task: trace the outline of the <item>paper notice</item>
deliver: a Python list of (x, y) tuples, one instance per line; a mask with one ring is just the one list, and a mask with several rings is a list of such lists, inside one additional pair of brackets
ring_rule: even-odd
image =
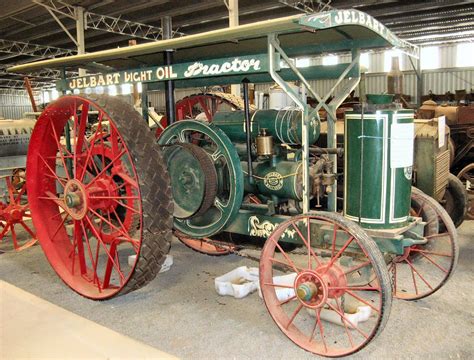
[(408, 167), (413, 165), (414, 149), (414, 123), (408, 124), (391, 124), (391, 147), (390, 168), (401, 168)]
[(443, 147), (445, 144), (445, 131), (446, 117), (444, 116), (440, 116), (438, 119), (438, 140), (439, 148)]

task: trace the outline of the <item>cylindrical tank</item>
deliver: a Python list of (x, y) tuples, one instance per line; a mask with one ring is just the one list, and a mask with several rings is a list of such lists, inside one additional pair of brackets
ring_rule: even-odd
[[(254, 183), (250, 184), (247, 177), (245, 177), (245, 188), (246, 192), (251, 193), (262, 194), (268, 196), (276, 196), (282, 199), (289, 199), (302, 200), (302, 161), (295, 162), (289, 161), (279, 161), (275, 163), (271, 161), (264, 162), (254, 162), (253, 167)], [(247, 162), (241, 162), (243, 171), (247, 171), (248, 167)]]
[[(302, 144), (302, 128), (301, 119), (302, 115), (301, 111), (295, 110), (258, 110), (251, 114), (251, 133), (254, 138), (258, 135), (261, 129), (265, 128), (267, 133), (273, 136), (275, 143)], [(212, 123), (222, 129), (233, 142), (246, 142), (245, 116), (243, 111), (232, 111), (230, 112), (217, 112), (213, 119)], [(315, 114), (309, 121), (309, 143), (312, 144), (318, 139), (320, 131), (320, 124), (319, 115)]]
[(36, 121), (37, 120), (24, 119), (20, 120), (0, 120), (0, 157), (15, 156), (27, 155), (28, 146), (32, 131)]
[(380, 110), (367, 111), (363, 115), (359, 112), (347, 112), (345, 124), (345, 166), (344, 213), (347, 218), (359, 222), (365, 228), (377, 229), (400, 228), (407, 224), (410, 206), (414, 134), (414, 113), (410, 110), (396, 110), (386, 106)]

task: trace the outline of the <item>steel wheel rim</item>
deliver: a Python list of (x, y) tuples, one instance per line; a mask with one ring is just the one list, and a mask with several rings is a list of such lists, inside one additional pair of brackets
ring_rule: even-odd
[[(457, 238), (455, 227), (449, 215), (435, 200), (430, 198), (419, 191), (412, 191), (412, 198), (416, 199), (424, 206), (429, 206), (431, 210), (435, 212), (440, 226), (439, 232), (435, 233), (425, 233), (428, 243), (424, 245), (417, 245), (406, 248), (404, 254), (393, 259), (389, 267), (391, 273), (394, 286), (394, 297), (405, 300), (416, 300), (429, 296), (439, 290), (448, 280), (451, 276), (457, 263), (458, 251), (456, 240)], [(422, 207), (416, 214), (416, 216), (421, 216)]]
[[(278, 244), (278, 240), (287, 229), (297, 230), (295, 224), (305, 219), (306, 221), (319, 220), (326, 222), (330, 222), (327, 218), (311, 215), (309, 216), (297, 216), (281, 224), (270, 237), (267, 241), (261, 254), (260, 271), (260, 284), (264, 300), (269, 313), (282, 332), (286, 334), (293, 342), (307, 351), (320, 355), (330, 357), (336, 357), (348, 355), (358, 351), (369, 343), (379, 332), (386, 320), (387, 313), (384, 308), (384, 295), (377, 277), (372, 276), (370, 282), (365, 286), (359, 286), (360, 290), (355, 286), (351, 287), (349, 283), (342, 283), (335, 286), (327, 283), (320, 289), (321, 299), (311, 304), (305, 303), (301, 300), (297, 291), (298, 282), (302, 274), (307, 274), (320, 281), (335, 267), (339, 268), (334, 274), (343, 274), (345, 270), (350, 273), (357, 271), (357, 267), (364, 263), (352, 266), (344, 270), (334, 262), (331, 266), (332, 258), (327, 262), (316, 252), (307, 251), (308, 265), (301, 269), (296, 265), (297, 274), (294, 283), (290, 286), (296, 294), (281, 302), (276, 295), (276, 288), (283, 289), (289, 286), (277, 286), (273, 285), (274, 264), (281, 266), (282, 262), (274, 258), (276, 248), (278, 248), (286, 265), (294, 268), (287, 258), (291, 258)], [(376, 319), (370, 318), (371, 324), (360, 324), (356, 325), (347, 318), (343, 308), (345, 304), (340, 300), (346, 298), (347, 290), (352, 294), (348, 295), (360, 303), (366, 302), (375, 315)], [(295, 324), (297, 318), (302, 313), (304, 308), (315, 310), (315, 317), (311, 326), (306, 326), (306, 331), (302, 331)], [(326, 305), (339, 316), (344, 314), (343, 326), (328, 323), (322, 319)], [(374, 266), (373, 260), (367, 254), (368, 249), (361, 246), (358, 240), (354, 238), (350, 242), (356, 242), (361, 248), (370, 266)], [(328, 338), (337, 333), (338, 339), (346, 339), (343, 348), (333, 346), (334, 339)], [(335, 259), (345, 253), (344, 246), (332, 253)], [(293, 311), (284, 310), (284, 307), (293, 302), (298, 304)], [(370, 293), (375, 302), (370, 301), (360, 293)], [(308, 238), (308, 234), (301, 231), (296, 231), (300, 238)], [(333, 222), (337, 230), (349, 231), (342, 226)], [(304, 241), (303, 249), (309, 244)], [(320, 265), (315, 259), (319, 257)], [(338, 276), (332, 276), (333, 281)], [(355, 338), (364, 340), (358, 342)], [(379, 270), (382, 264), (380, 259)], [(327, 330), (331, 329), (330, 335)]]
[(465, 186), (467, 181), (471, 182), (470, 183), (470, 187), (466, 190), (468, 194), (468, 203), (469, 201), (468, 210), (466, 216), (469, 220), (474, 220), (474, 164), (470, 164), (461, 170), (457, 176), (463, 183)]
[[(130, 278), (138, 261), (141, 242), (142, 218), (141, 197), (136, 170), (128, 148), (114, 121), (105, 110), (91, 100), (78, 96), (67, 96), (59, 99), (48, 107), (39, 118), (31, 138), (27, 163), (28, 170), (32, 181), (28, 182), (28, 194), (34, 222), (40, 243), (51, 265), (65, 283), (83, 296), (94, 299), (104, 299), (114, 296), (122, 290)], [(108, 165), (97, 164), (93, 160), (92, 149), (96, 146), (111, 147), (113, 158)], [(133, 185), (134, 197), (121, 196), (119, 187), (110, 171), (127, 179), (128, 183)], [(121, 208), (125, 208), (127, 212), (133, 212), (138, 218), (136, 228), (126, 229), (123, 224), (121, 216), (116, 212)], [(97, 128), (90, 137), (86, 139), (86, 128), (89, 111), (93, 108), (99, 112)], [(71, 119), (72, 146), (70, 151), (60, 141), (67, 119)], [(105, 239), (98, 230), (97, 225), (102, 229), (117, 230), (122, 235), (112, 239)], [(128, 265), (128, 255), (136, 255), (132, 265)], [(95, 168), (95, 175), (89, 171)], [(61, 166), (64, 170), (60, 174)]]

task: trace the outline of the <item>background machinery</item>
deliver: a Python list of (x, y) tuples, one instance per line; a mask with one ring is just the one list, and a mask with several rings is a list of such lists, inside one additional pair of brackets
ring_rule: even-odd
[[(26, 198), (26, 177), (25, 172), (27, 151), (30, 137), (36, 120), (0, 120), (0, 252), (15, 251), (19, 251), (36, 244), (36, 236), (31, 223), (29, 208)], [(25, 231), (18, 231), (20, 229)]]
[[(386, 101), (376, 106), (363, 106), (347, 115), (345, 132), (343, 214), (337, 212), (337, 187), (342, 175), (337, 171), (336, 110), (360, 82), (359, 59), (362, 48), (395, 46), (416, 57), (419, 48), (401, 40), (372, 17), (356, 10), (336, 10), (316, 14), (300, 15), (135, 46), (16, 66), (10, 70), (24, 71), (42, 67), (69, 67), (89, 61), (120, 64), (122, 70), (104, 76), (100, 74), (60, 81), (59, 90), (76, 88), (87, 84), (129, 79), (138, 71), (151, 84), (174, 79), (176, 86), (243, 83), (244, 111), (218, 112), (208, 121), (170, 119), (158, 141), (134, 108), (113, 97), (72, 95), (59, 98), (42, 112), (31, 137), (27, 166), (30, 178), (27, 187), (33, 218), (43, 250), (54, 269), (66, 284), (85, 297), (103, 300), (141, 288), (156, 276), (169, 248), (172, 233), (199, 251), (198, 245), (211, 245), (216, 253), (234, 251), (238, 245), (224, 234), (231, 234), (263, 246), (260, 258), (260, 287), (266, 307), (278, 327), (289, 339), (309, 352), (334, 358), (359, 351), (380, 333), (388, 319), (393, 296), (410, 301), (432, 295), (449, 279), (457, 262), (456, 228), (442, 206), (425, 194), (411, 188), (414, 128), (414, 113)], [(296, 109), (251, 111), (248, 96), (248, 83), (275, 81), (296, 104)], [(329, 47), (335, 51), (352, 51), (352, 61), (330, 69), (314, 66), (299, 70), (288, 56), (327, 52)], [(138, 60), (171, 49), (177, 49), (175, 63), (131, 70), (126, 67)], [(321, 96), (312, 89), (307, 78), (336, 78), (331, 102), (326, 102), (331, 94)], [(318, 110), (325, 107), (328, 114), (327, 147), (316, 147), (321, 125)], [(307, 106), (305, 92), (317, 100), (316, 110)], [(288, 82), (299, 80), (305, 91), (301, 95)], [(213, 54), (196, 63), (196, 46), (201, 54)], [(89, 113), (96, 112), (94, 128), (89, 126)], [(280, 60), (289, 66), (281, 69)]]

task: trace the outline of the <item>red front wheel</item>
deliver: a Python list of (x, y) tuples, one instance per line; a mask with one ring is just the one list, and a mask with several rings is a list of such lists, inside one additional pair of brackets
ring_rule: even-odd
[[(297, 345), (308, 351), (322, 356), (333, 357), (345, 356), (358, 351), (368, 344), (382, 330), (390, 312), (392, 296), (389, 276), (382, 255), (374, 242), (360, 227), (337, 214), (331, 213), (317, 212), (309, 215), (296, 216), (279, 225), (265, 243), (260, 260), (260, 285), (265, 304), (274, 321), (283, 333)], [(284, 249), (287, 240), (298, 241), (302, 245), (291, 252)]]
[(128, 105), (117, 99), (104, 96), (89, 98), (78, 96), (65, 96), (50, 105), (40, 116), (31, 137), (27, 162), (29, 180), (27, 187), (32, 215), (41, 245), (51, 265), (66, 284), (83, 296), (94, 299), (104, 299), (131, 291), (145, 285), (157, 274), (168, 250), (171, 237), (172, 217), (170, 186), (166, 168), (159, 149), (156, 145), (154, 137), (136, 111)]

